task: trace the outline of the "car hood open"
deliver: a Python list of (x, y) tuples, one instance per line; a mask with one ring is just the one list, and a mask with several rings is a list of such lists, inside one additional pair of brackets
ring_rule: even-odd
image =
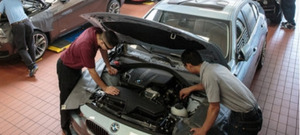
[[(156, 22), (134, 17), (124, 15), (120, 15), (107, 13), (89, 13), (81, 16), (92, 24), (105, 30), (109, 29), (115, 32), (119, 38), (120, 42), (125, 44), (126, 43), (146, 46), (151, 48), (150, 50), (153, 52), (158, 50), (166, 55), (166, 54), (175, 55), (179, 55), (179, 58), (184, 49), (197, 49), (201, 54), (204, 59), (209, 62), (219, 63), (227, 67), (227, 63), (222, 54), (219, 48), (212, 44), (206, 42), (200, 37), (188, 32), (163, 24)], [(96, 91), (97, 85), (92, 78), (88, 72), (83, 72), (82, 77), (77, 84), (62, 107), (62, 109), (70, 110), (71, 109), (77, 109), (79, 106), (89, 102), (90, 96)], [(101, 74), (105, 66), (102, 58), (96, 64), (96, 70), (99, 75)]]
[(161, 48), (160, 47), (168, 48), (171, 50), (196, 49), (206, 53), (210, 59), (209, 62), (219, 63), (227, 67), (227, 63), (222, 54), (220, 49), (215, 45), (209, 43), (205, 41), (205, 40), (198, 36), (183, 30), (178, 29), (164, 24), (140, 18), (125, 15), (106, 13), (94, 12), (96, 13), (91, 13), (80, 15), (85, 19), (95, 26), (106, 30), (109, 29), (116, 32), (121, 42), (126, 43), (140, 44), (150, 46)]

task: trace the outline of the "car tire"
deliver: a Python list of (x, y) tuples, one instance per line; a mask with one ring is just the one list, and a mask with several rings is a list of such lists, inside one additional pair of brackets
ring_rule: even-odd
[(260, 58), (257, 68), (258, 70), (262, 68), (264, 64), (265, 59), (266, 47), (266, 41), (265, 39), (264, 43), (260, 57)]
[(121, 5), (120, 4), (117, 0), (110, 0), (110, 1), (107, 6), (107, 12), (112, 13), (114, 13), (119, 14), (120, 12)]
[(278, 3), (274, 3), (276, 4), (275, 7), (276, 8), (275, 11), (274, 17), (269, 18), (271, 22), (275, 24), (279, 24), (281, 22), (283, 14), (280, 6)]
[(34, 44), (36, 48), (36, 60), (40, 59), (44, 54), (46, 50), (48, 47), (48, 39), (45, 33), (44, 33), (40, 31), (34, 31), (33, 36)]

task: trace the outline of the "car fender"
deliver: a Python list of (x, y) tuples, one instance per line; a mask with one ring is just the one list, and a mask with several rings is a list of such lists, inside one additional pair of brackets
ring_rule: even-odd
[[(78, 82), (70, 94), (65, 102), (61, 107), (62, 110), (78, 109), (79, 107), (80, 106), (84, 104), (88, 101), (90, 96), (96, 91), (98, 86), (89, 73), (88, 70), (85, 70), (82, 74), (82, 75)], [(105, 62), (104, 64), (103, 59), (100, 59), (96, 64), (96, 70), (99, 75), (101, 75), (105, 66)]]
[(46, 10), (44, 11), (39, 13), (31, 17), (30, 16), (30, 20), (31, 20), (33, 24), (35, 29), (38, 29), (44, 32), (48, 32), (53, 30), (52, 23), (53, 25), (53, 15), (54, 15), (52, 11), (53, 10)]

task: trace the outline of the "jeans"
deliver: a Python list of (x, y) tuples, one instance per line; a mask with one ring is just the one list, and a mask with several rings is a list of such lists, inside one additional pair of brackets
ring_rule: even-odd
[(287, 21), (288, 22), (294, 25), (295, 25), (295, 19), (294, 21), (296, 7), (295, 2), (295, 0), (281, 0), (281, 6), (284, 16)]
[(36, 50), (34, 49), (36, 49), (33, 42), (33, 25), (31, 21), (30, 20), (26, 20), (25, 22), (14, 24), (12, 24), (12, 33), (14, 38), (13, 39), (13, 43), (16, 48), (18, 53), (21, 57), (28, 69), (33, 69), (35, 64)]
[(61, 107), (67, 99), (70, 94), (80, 78), (82, 73), (81, 70), (82, 69), (73, 69), (66, 66), (65, 66), (61, 60), (62, 59), (58, 59), (57, 64), (57, 71), (59, 83), (60, 95), (60, 105), (61, 123), (61, 127), (63, 130), (67, 130), (69, 129), (70, 119), (70, 115), (68, 110), (62, 110)]
[(229, 119), (229, 126), (228, 135), (257, 135), (260, 130), (261, 130), (262, 124), (262, 114), (261, 110), (256, 107), (253, 110), (247, 113), (243, 113), (235, 112), (232, 111)]

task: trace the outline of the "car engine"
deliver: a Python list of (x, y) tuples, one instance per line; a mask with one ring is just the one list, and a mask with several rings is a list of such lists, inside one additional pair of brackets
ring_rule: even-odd
[[(114, 86), (120, 90), (119, 95), (114, 96), (106, 94), (99, 88), (91, 97), (91, 105), (95, 106), (100, 114), (104, 114), (108, 117), (117, 121), (121, 121), (136, 128), (151, 134), (170, 134), (175, 135), (190, 134), (190, 127), (201, 127), (205, 120), (208, 107), (208, 102), (204, 92), (192, 92), (188, 98), (182, 99), (179, 98), (179, 94), (180, 90), (190, 85), (190, 82), (195, 83), (196, 76), (184, 76), (189, 73), (182, 71), (184, 65), (179, 65), (172, 61), (165, 58), (153, 60), (153, 56), (146, 54), (140, 54), (135, 50), (130, 54), (119, 56), (114, 59), (111, 63), (114, 67), (118, 69), (118, 74), (113, 76), (108, 74), (105, 70), (102, 73), (101, 78), (107, 85)], [(227, 133), (222, 130), (226, 124), (228, 113), (228, 108), (221, 107), (219, 115), (214, 125), (208, 133), (210, 135)], [(132, 57), (134, 52), (135, 57)]]
[[(116, 87), (120, 90), (120, 94), (116, 96), (106, 95), (102, 96), (96, 95), (95, 98), (96, 98), (95, 103), (98, 107), (111, 113), (121, 118), (149, 129), (153, 131), (165, 134), (170, 134), (178, 118), (174, 115), (170, 114), (171, 107), (182, 102), (179, 98), (179, 92), (183, 87), (180, 82), (178, 82), (172, 74), (165, 71), (153, 68), (133, 68), (118, 74), (119, 83)], [(111, 80), (117, 80), (115, 79), (108, 79)]]

